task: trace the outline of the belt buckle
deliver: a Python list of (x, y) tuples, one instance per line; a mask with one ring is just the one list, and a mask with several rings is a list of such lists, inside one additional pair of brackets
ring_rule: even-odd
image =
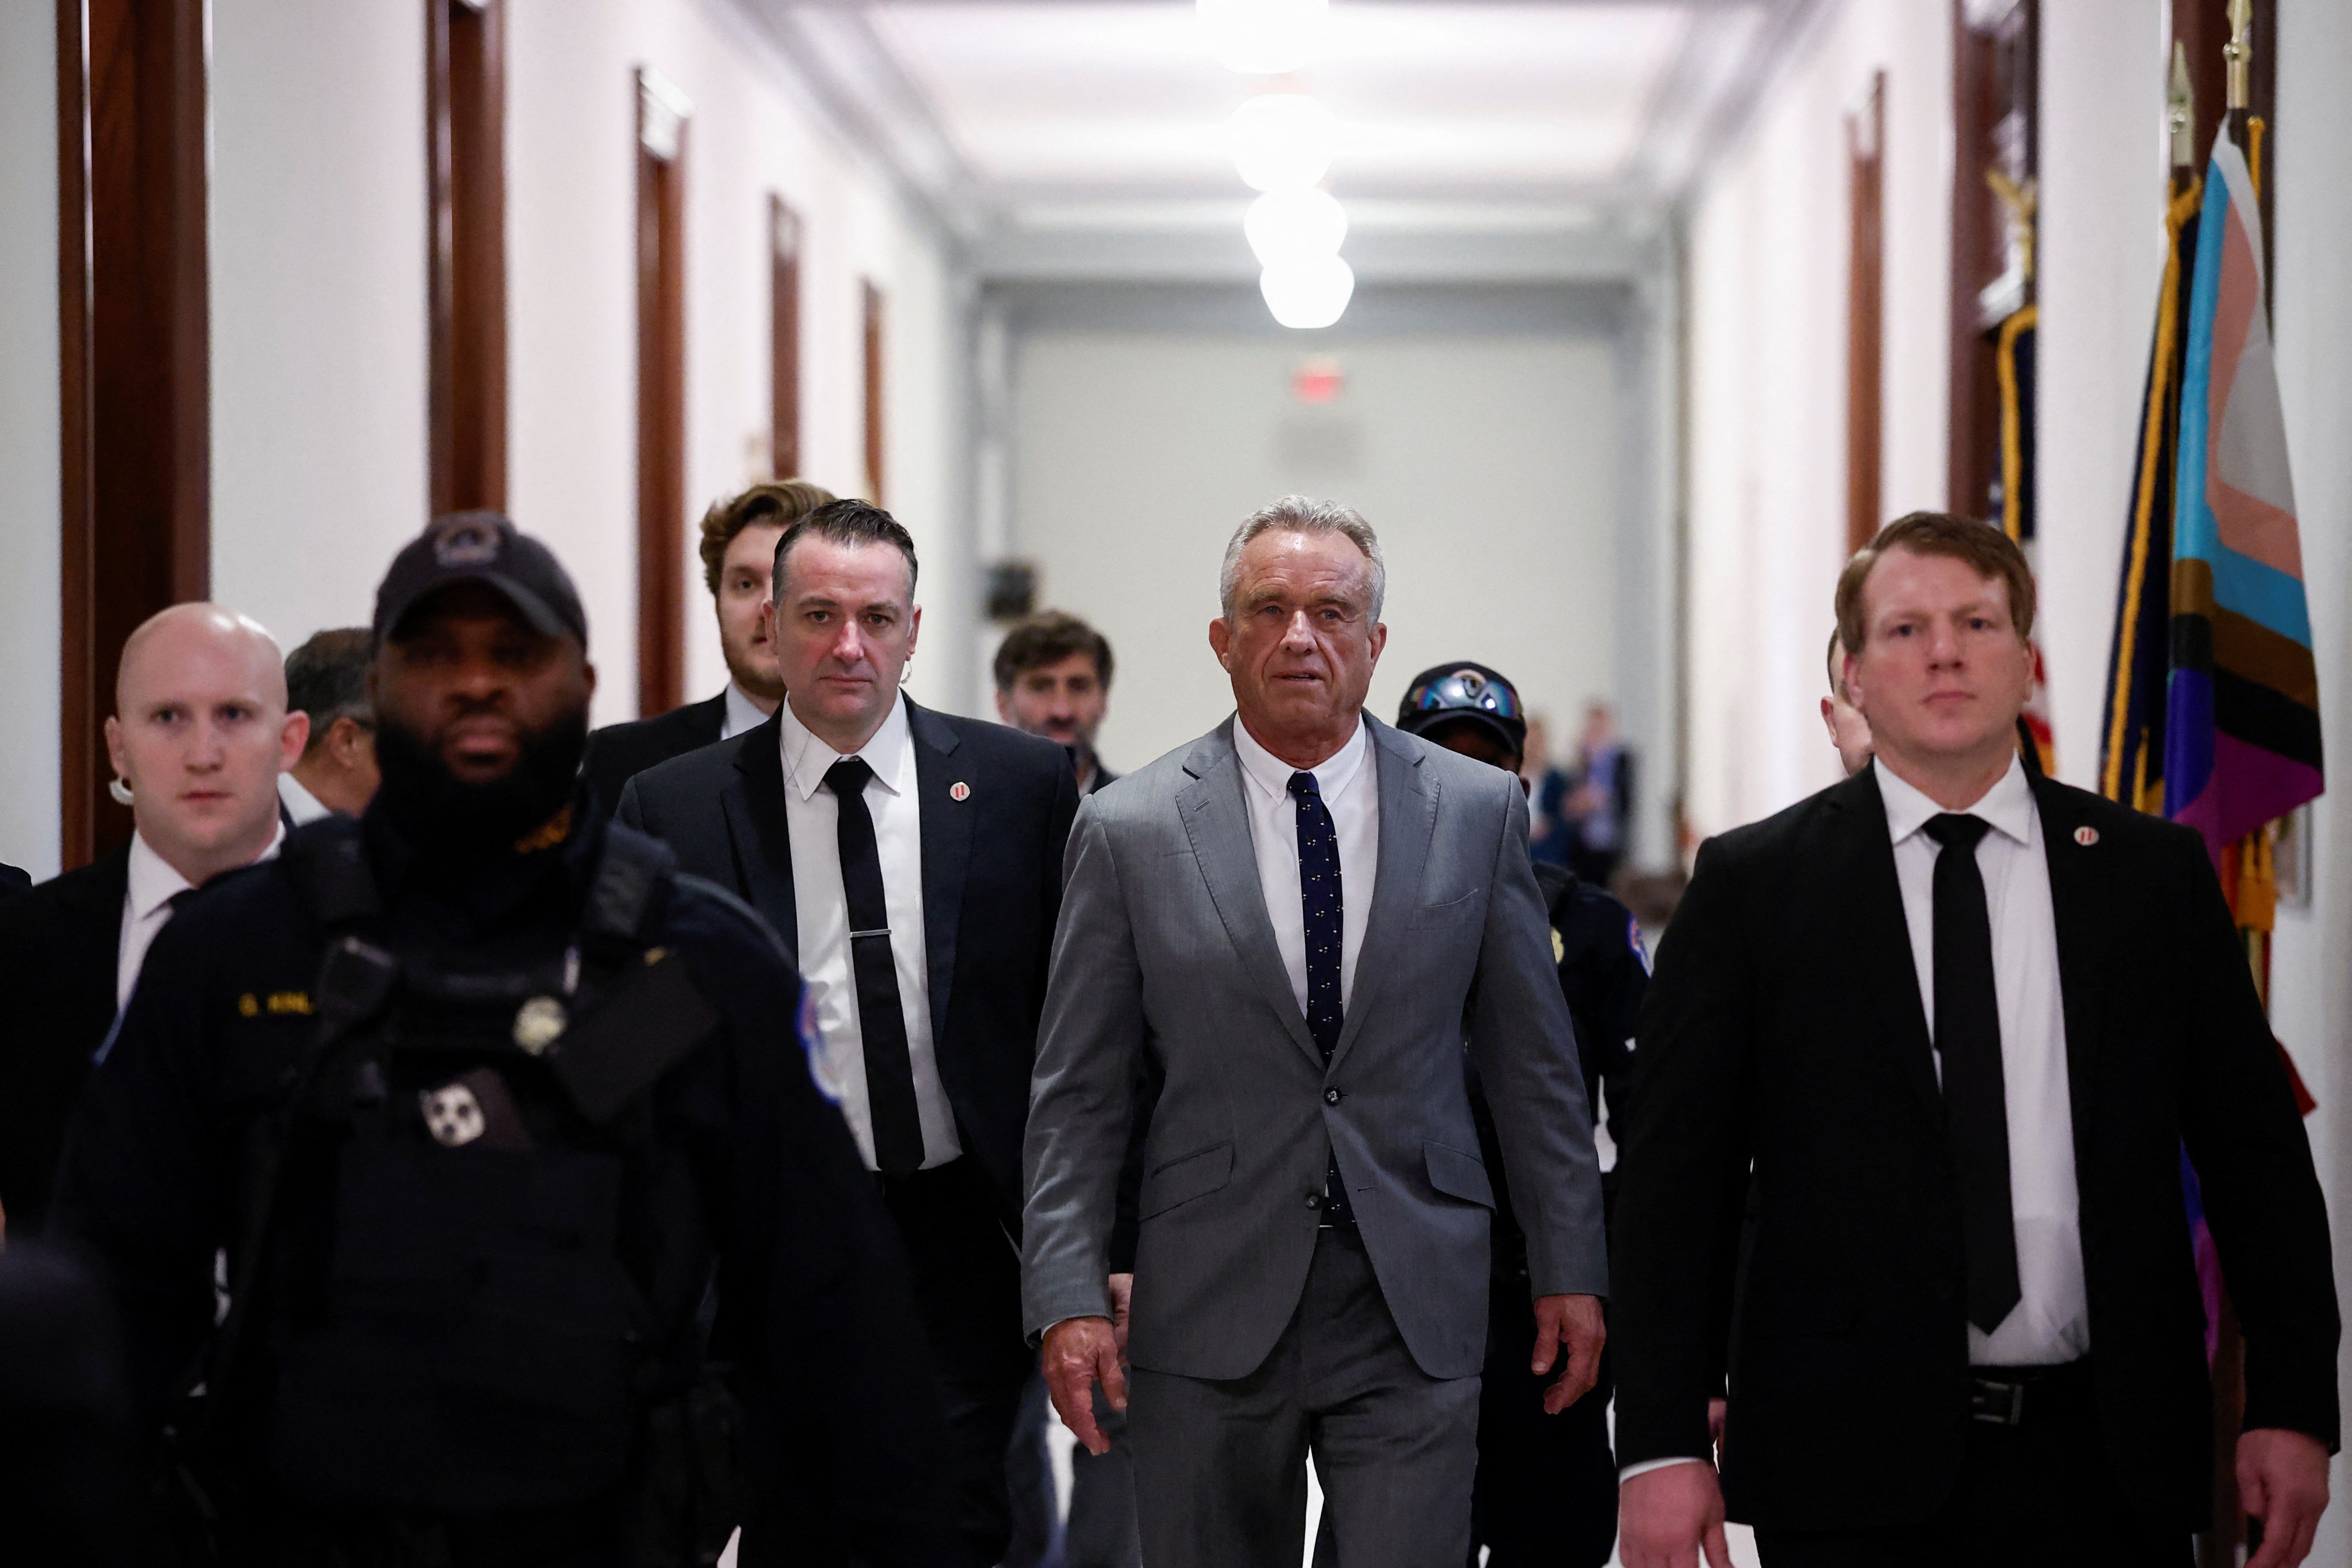
[(2027, 1387), (2025, 1383), (1973, 1378), (1971, 1391), (1971, 1415), (1974, 1420), (1998, 1426), (2014, 1427), (2021, 1425)]

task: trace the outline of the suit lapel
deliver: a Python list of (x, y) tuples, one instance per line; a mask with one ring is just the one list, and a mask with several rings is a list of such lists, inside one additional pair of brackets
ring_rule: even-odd
[(1231, 720), (1198, 743), (1183, 765), (1192, 780), (1176, 793), (1176, 805), (1209, 893), (1245, 972), (1319, 1072), (1323, 1066), (1285, 970), (1266, 909), (1243, 794), (1245, 784), (1232, 740), (1231, 727), (1237, 720)]
[(797, 915), (781, 752), (781, 708), (778, 715), (740, 738), (736, 758), (736, 774), (720, 794), (730, 838), (740, 892), (771, 922), (797, 965)]
[(1857, 973), (1887, 976), (1889, 1016), (1896, 1024), (1892, 1042), (1895, 1070), (1920, 1108), (1938, 1129), (1943, 1125), (1944, 1109), (1905, 910), (1884, 803), (1872, 769), (1867, 768), (1832, 791), (1829, 802), (1838, 867), (1825, 867), (1821, 887), (1855, 891), (1843, 948), (1855, 956)]
[(973, 834), (975, 807), (970, 800), (956, 802), (949, 793), (957, 781), (952, 757), (961, 742), (954, 729), (940, 717), (905, 699), (915, 754), (919, 810), (927, 976), (935, 1047), (947, 1037), (946, 1020), (955, 964), (958, 931)]
[(2105, 972), (2100, 941), (2104, 930), (2092, 848), (2075, 842), (2074, 832), (2085, 824), (2081, 811), (2063, 788), (2038, 775), (2032, 781), (2049, 877), (2056, 943), (2072, 1115), (2079, 1146), (2081, 1131), (2087, 1126), (2099, 1036), (2096, 978)]
[[(1346, 1055), (1378, 998), (1383, 978), (1399, 968), (1403, 934), (1419, 889), (1433, 838), (1439, 793), (1423, 773), (1421, 754), (1398, 733), (1366, 715), (1362, 721), (1371, 733), (1367, 763), (1374, 767), (1380, 803), (1378, 858), (1365, 932), (1341, 1033), (1332, 1056), (1334, 1066)], [(1357, 896), (1343, 887), (1343, 896)]]

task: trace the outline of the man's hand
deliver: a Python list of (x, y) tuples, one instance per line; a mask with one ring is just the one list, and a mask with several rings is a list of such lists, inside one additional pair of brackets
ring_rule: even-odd
[(1118, 1349), (1123, 1358), (1128, 1342), (1134, 1277), (1131, 1273), (1112, 1273), (1106, 1278), (1113, 1309), (1112, 1323)]
[(1050, 1398), (1062, 1421), (1094, 1456), (1108, 1453), (1111, 1445), (1094, 1420), (1092, 1391), (1097, 1378), (1112, 1408), (1124, 1412), (1127, 1403), (1126, 1379), (1120, 1363), (1120, 1333), (1110, 1318), (1090, 1316), (1065, 1320), (1047, 1329), (1041, 1342), (1040, 1370), (1048, 1385)]
[(1564, 1347), (1568, 1357), (1559, 1377), (1545, 1392), (1543, 1403), (1546, 1414), (1559, 1415), (1595, 1385), (1606, 1334), (1601, 1304), (1597, 1296), (1563, 1294), (1540, 1297), (1535, 1300), (1536, 1333), (1530, 1371), (1539, 1376), (1551, 1370), (1559, 1348)]
[(1714, 1467), (1695, 1459), (1647, 1471), (1622, 1482), (1619, 1509), (1619, 1547), (1623, 1568), (1699, 1568), (1701, 1551), (1711, 1568), (1730, 1568), (1731, 1563), (1725, 1529), (1725, 1509)]
[(2264, 1542), (2245, 1568), (2296, 1568), (2310, 1552), (2320, 1518), (2328, 1500), (2328, 1455), (2325, 1445), (2306, 1434), (2282, 1429), (2257, 1429), (2242, 1432), (2237, 1444), (2235, 1470), (2238, 1488), (2247, 1513), (2263, 1520)]

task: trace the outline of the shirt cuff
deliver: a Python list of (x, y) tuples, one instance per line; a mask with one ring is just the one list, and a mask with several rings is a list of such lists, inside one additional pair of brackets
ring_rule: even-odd
[(1654, 1459), (1637, 1463), (1622, 1468), (1618, 1475), (1621, 1484), (1636, 1477), (1669, 1467), (1689, 1464), (1706, 1464), (1710, 1461), (1699, 1457), (1675, 1457)]

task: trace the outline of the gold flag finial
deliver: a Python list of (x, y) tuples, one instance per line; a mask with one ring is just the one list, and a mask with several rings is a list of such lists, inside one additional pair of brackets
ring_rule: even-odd
[(2186, 56), (2185, 45), (2176, 38), (2173, 47), (2167, 119), (2170, 138), (2172, 165), (2177, 168), (2195, 166), (2196, 159), (2194, 142), (2194, 91)]
[(2227, 109), (2232, 111), (2246, 110), (2251, 102), (2251, 71), (2252, 8), (2251, 0), (2231, 0), (2228, 14), (2231, 36), (2223, 51), (2227, 68)]

